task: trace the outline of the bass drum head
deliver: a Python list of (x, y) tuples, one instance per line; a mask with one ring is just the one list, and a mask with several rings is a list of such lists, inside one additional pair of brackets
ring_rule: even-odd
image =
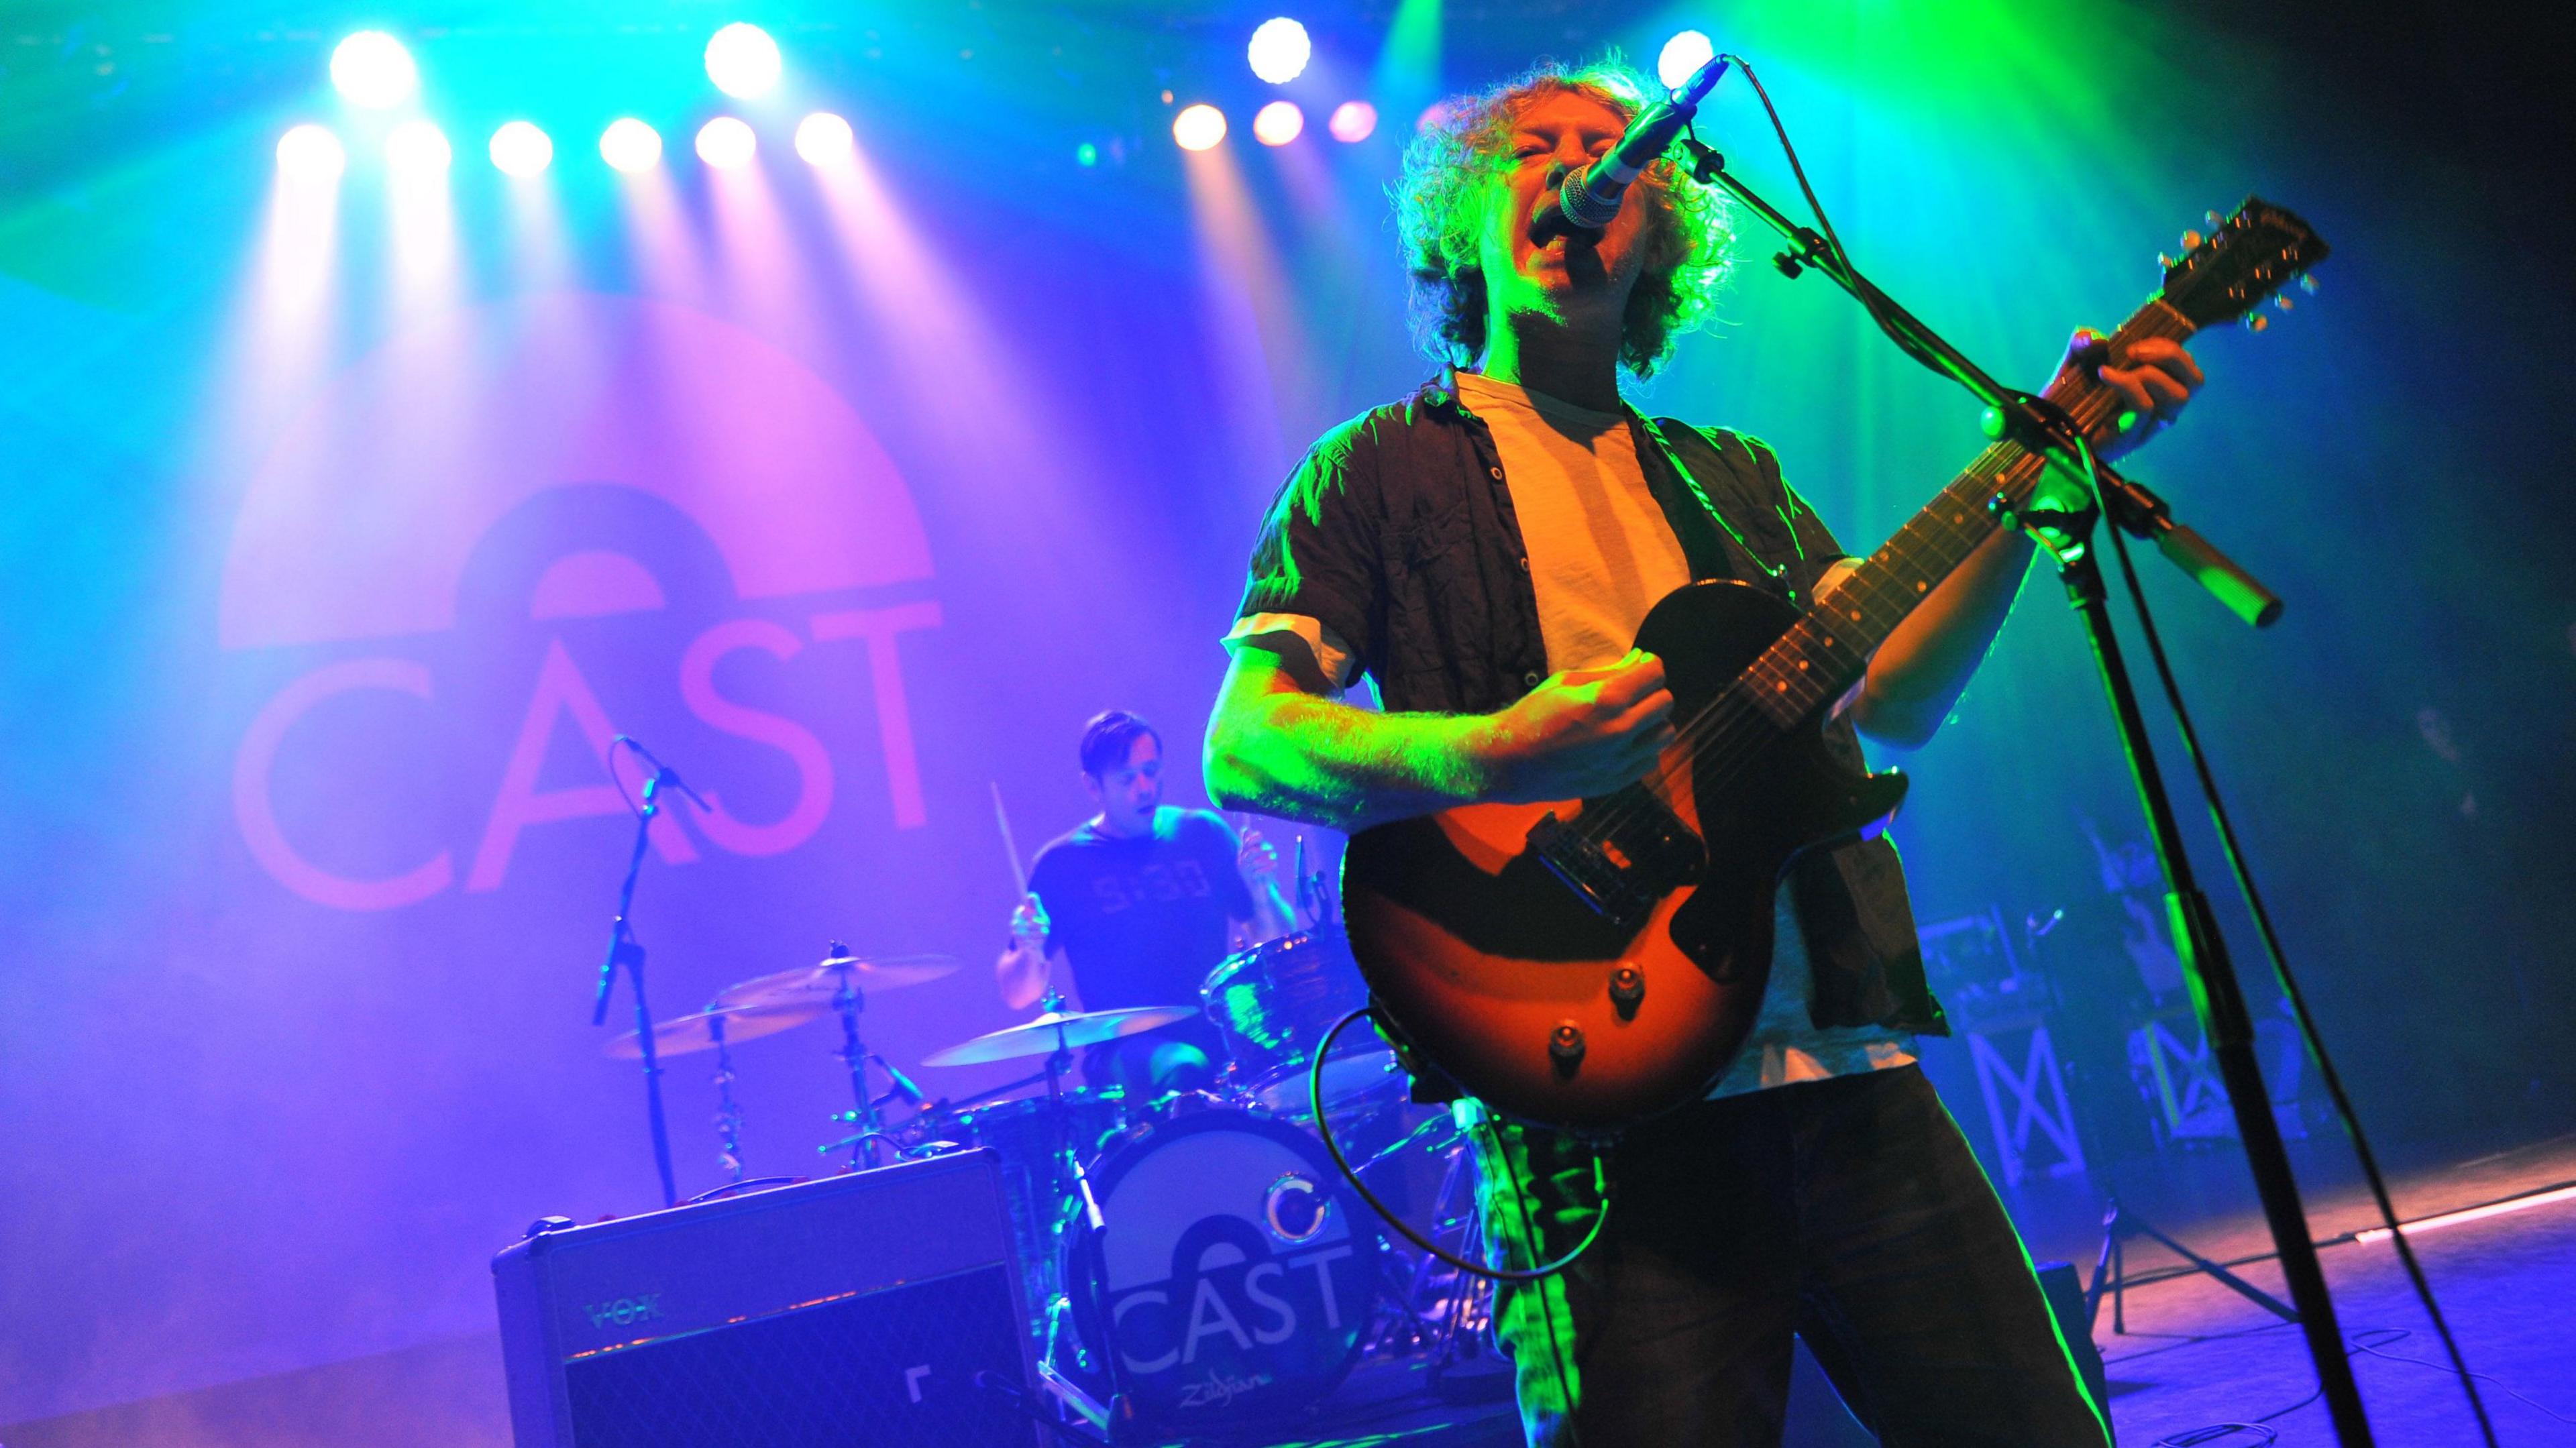
[(1079, 1213), (1066, 1242), (1065, 1278), (1085, 1345), (1146, 1425), (1178, 1433), (1278, 1419), (1329, 1395), (1351, 1368), (1375, 1303), (1382, 1240), (1320, 1146), (1307, 1133), (1264, 1116), (1237, 1110), (1202, 1110), (1146, 1127), (1088, 1169), (1104, 1225), (1095, 1231)]

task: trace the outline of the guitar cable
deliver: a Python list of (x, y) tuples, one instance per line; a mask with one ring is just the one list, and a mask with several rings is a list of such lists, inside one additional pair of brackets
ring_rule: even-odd
[[(2106, 528), (2145, 643), (2222, 848), (2227, 866), (2254, 922), (2265, 953), (2354, 1150), (2357, 1161), (2414, 1292), (2441, 1341), (2488, 1448), (2497, 1448), (2495, 1431), (2471, 1372), (2398, 1218), (2389, 1190), (2353, 1105), (2328, 1052), (2257, 887), (2175, 677), (2122, 531), (2112, 524)], [(2076, 441), (2093, 507), (2104, 505), (2092, 448), (2079, 432)]]
[[(1602, 1154), (1597, 1148), (1593, 1157), (1594, 1191), (1599, 1205), (1582, 1240), (1560, 1257), (1530, 1269), (1493, 1268), (1470, 1260), (1441, 1247), (1402, 1218), (1363, 1181), (1334, 1139), (1323, 1109), (1323, 1071), (1336, 1037), (1353, 1022), (1368, 1016), (1383, 1035), (1391, 1035), (1373, 1005), (1355, 1009), (1339, 1019), (1323, 1034), (1308, 1068), (1309, 1104), (1314, 1114), (1314, 1130), (1337, 1167), (1362, 1200), (1411, 1244), (1459, 1272), (1498, 1283), (1533, 1284), (1563, 1273), (1595, 1245), (1609, 1217), (1612, 1193)], [(1483, 1126), (1493, 1137), (1494, 1152), (1521, 1198), (1522, 1215), (1527, 1219), (1527, 1194), (1501, 1145), (1499, 1133), (1489, 1119)], [(1540, 1242), (1537, 1233), (1530, 1232), (1533, 1257)]]

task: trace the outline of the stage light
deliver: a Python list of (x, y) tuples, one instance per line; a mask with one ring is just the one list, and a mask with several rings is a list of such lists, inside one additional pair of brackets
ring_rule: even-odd
[(854, 151), (854, 135), (851, 127), (845, 119), (833, 113), (817, 112), (807, 116), (799, 125), (795, 134), (794, 145), (799, 156), (812, 165), (824, 166), (845, 163)]
[(737, 169), (750, 163), (756, 154), (756, 137), (748, 124), (736, 117), (719, 116), (706, 123), (697, 134), (694, 147), (701, 160), (710, 166), (722, 170)]
[(602, 134), (599, 147), (603, 159), (620, 172), (634, 173), (649, 170), (658, 164), (662, 153), (662, 139), (653, 128), (640, 120), (629, 117), (613, 121)]
[(1714, 56), (1713, 43), (1704, 33), (1694, 30), (1685, 30), (1669, 39), (1660, 51), (1657, 62), (1657, 74), (1663, 85), (1670, 89), (1679, 87)]
[(752, 98), (767, 91), (778, 81), (782, 67), (781, 53), (772, 37), (760, 27), (744, 22), (737, 22), (718, 28), (705, 49), (705, 66), (710, 79), (724, 93), (739, 98)]
[(534, 176), (546, 170), (552, 159), (553, 147), (550, 137), (535, 124), (522, 120), (514, 120), (504, 124), (495, 131), (489, 143), (489, 154), (494, 165), (507, 174), (520, 177)]
[(399, 105), (417, 92), (418, 76), (414, 60), (399, 40), (382, 31), (354, 32), (338, 44), (333, 53), (328, 69), (334, 86), (349, 103), (368, 109), (384, 109)]
[(1328, 130), (1335, 139), (1347, 143), (1355, 143), (1367, 139), (1374, 131), (1378, 118), (1375, 108), (1367, 101), (1351, 100), (1338, 105), (1328, 121)]
[(397, 125), (387, 137), (386, 154), (388, 164), (398, 173), (425, 175), (447, 170), (452, 161), (452, 148), (440, 128), (426, 118), (414, 118)]
[[(2403, 1223), (2403, 1233), (2410, 1238), (2434, 1230), (2565, 1201), (2576, 1200), (2576, 1187), (2559, 1187), (2516, 1198)], [(2355, 1232), (2355, 1243), (2370, 1244), (2385, 1240), (2391, 1235), (2386, 1227), (2375, 1227)]]
[(1098, 148), (1094, 142), (1086, 141), (1078, 144), (1075, 151), (1075, 158), (1078, 165), (1088, 168), (1097, 166), (1099, 156)]
[(1185, 107), (1175, 118), (1172, 129), (1175, 140), (1184, 150), (1205, 151), (1221, 143), (1227, 132), (1227, 122), (1223, 113), (1214, 106), (1202, 103)]
[(1305, 28), (1295, 19), (1280, 17), (1263, 22), (1253, 33), (1248, 48), (1249, 65), (1258, 78), (1273, 84), (1283, 84), (1303, 73), (1311, 56), (1311, 41)]
[(300, 181), (323, 181), (338, 177), (345, 165), (345, 153), (341, 143), (329, 129), (318, 124), (306, 123), (292, 127), (281, 137), (276, 150), (277, 166), (286, 177)]
[(1253, 123), (1253, 131), (1259, 142), (1269, 146), (1283, 146), (1293, 141), (1303, 132), (1304, 114), (1294, 103), (1286, 100), (1276, 100), (1265, 105), (1257, 113)]

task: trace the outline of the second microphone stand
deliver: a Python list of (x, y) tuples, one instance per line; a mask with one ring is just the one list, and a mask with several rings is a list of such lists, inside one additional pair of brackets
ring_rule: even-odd
[(658, 767), (645, 781), (629, 863), (621, 887), (611, 940), (598, 978), (591, 1024), (604, 1024), (619, 969), (624, 967), (632, 983), (638, 1045), (645, 1083), (651, 1144), (665, 1206), (677, 1206), (678, 1198), (662, 1098), (655, 1025), (647, 1006), (645, 990), (646, 950), (631, 930), (631, 908), (648, 842), (651, 823), (659, 812), (658, 794), (671, 771)]

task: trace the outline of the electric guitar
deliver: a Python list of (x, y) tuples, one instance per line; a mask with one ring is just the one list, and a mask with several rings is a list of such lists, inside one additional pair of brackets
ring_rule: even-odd
[[(1827, 597), (1802, 609), (1744, 583), (1705, 580), (1674, 591), (1649, 611), (1635, 644), (1663, 658), (1679, 737), (1642, 782), (1605, 796), (1547, 804), (1479, 804), (1368, 829), (1351, 838), (1344, 865), (1344, 914), (1352, 948), (1381, 1013), (1416, 1055), (1503, 1114), (1529, 1123), (1600, 1134), (1701, 1098), (1731, 1064), (1754, 1024), (1770, 970), (1778, 881), (1801, 855), (1851, 839), (1895, 810), (1906, 789), (1901, 774), (1852, 771), (1828, 755), (1820, 731), (1830, 706), (1862, 678), (1871, 655), (1916, 605), (2031, 496), (2047, 460), (2008, 438), (1988, 449)], [(2292, 213), (2252, 198), (2166, 269), (2163, 288), (2114, 333), (2113, 346), (2152, 335), (2180, 339), (2225, 320), (2263, 326), (2258, 308), (2327, 253), (2324, 243)], [(2089, 429), (2119, 409), (2118, 393), (2069, 368), (2043, 394)]]

